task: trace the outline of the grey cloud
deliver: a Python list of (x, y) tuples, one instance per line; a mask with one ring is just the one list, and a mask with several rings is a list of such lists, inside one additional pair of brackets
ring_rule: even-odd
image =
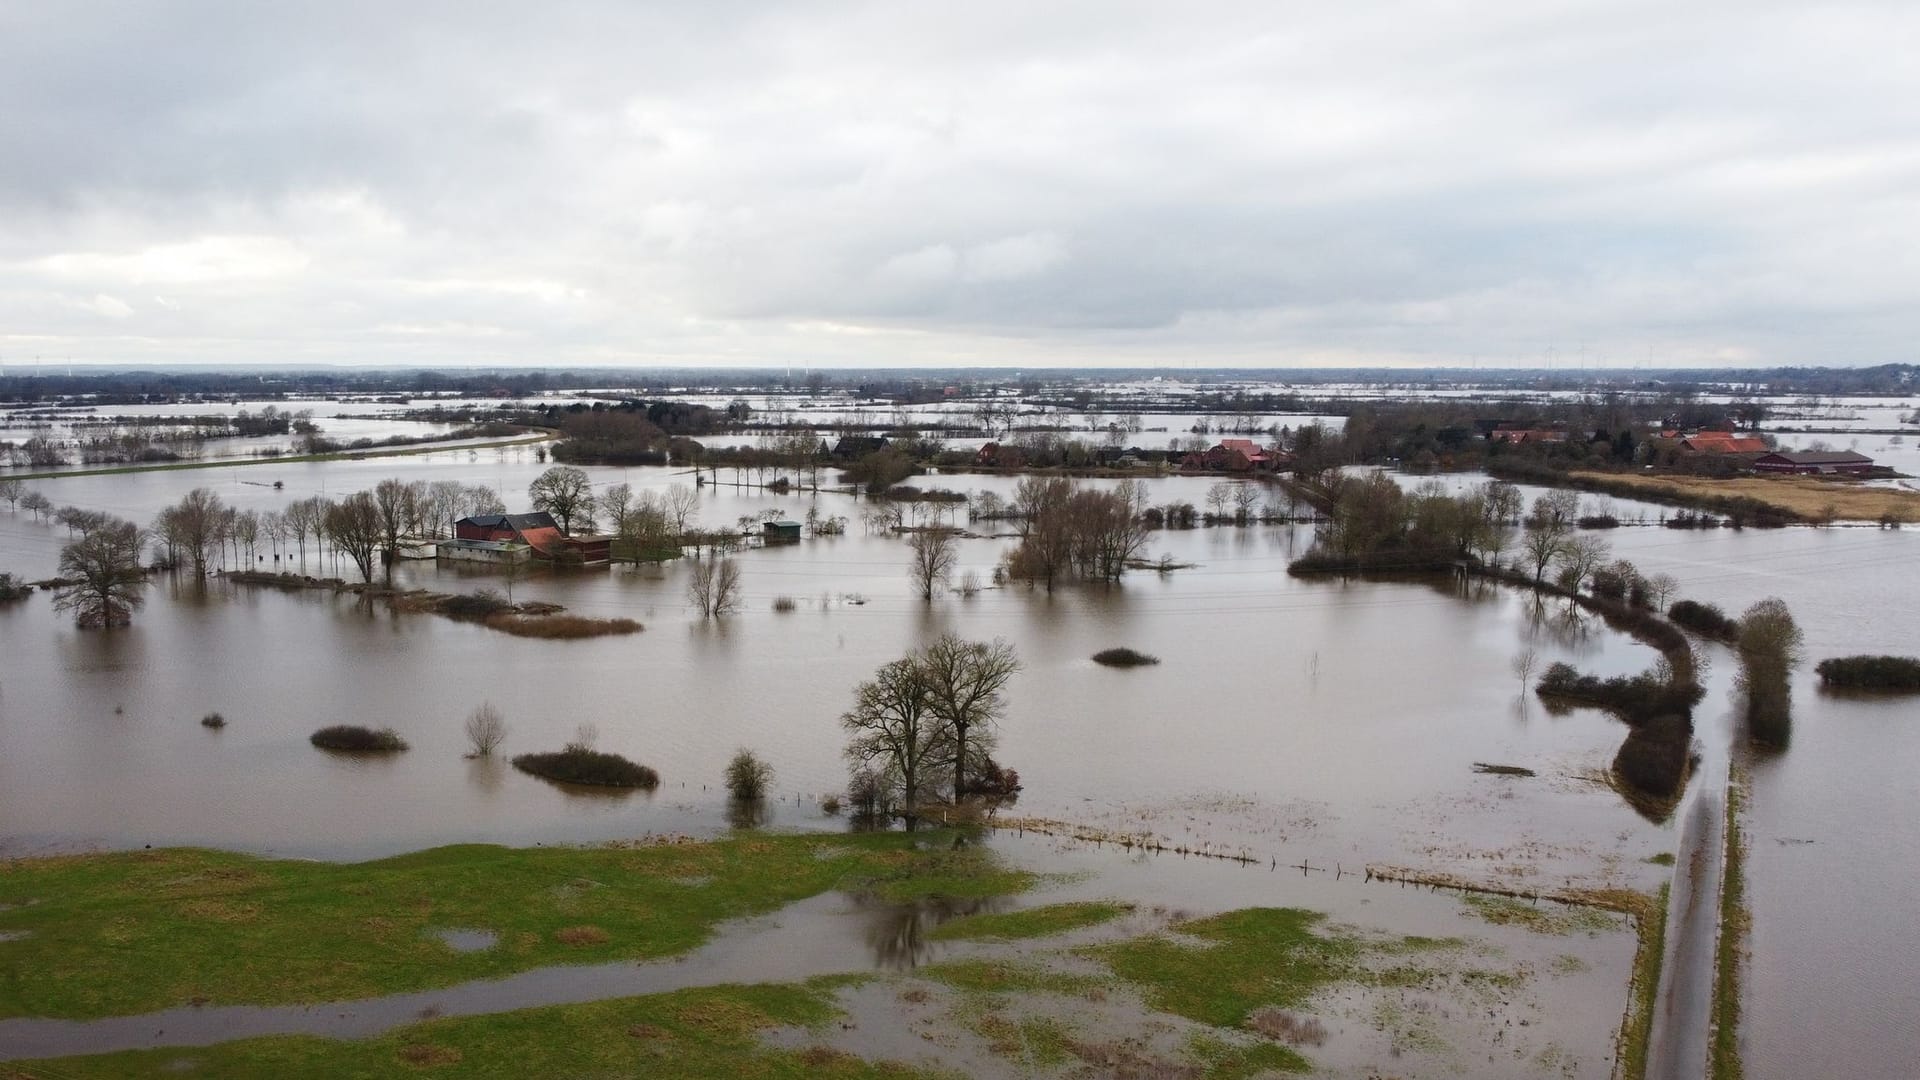
[(1898, 49), (1920, 26), (1911, 5), (1696, 4), (1062, 5), (217, 4), (14, 4), (0, 19), (0, 354), (45, 350), (101, 360), (886, 363), (1535, 361), (1555, 346), (1633, 362), (1877, 362), (1906, 359), (1920, 321), (1920, 124), (1911, 108), (1920, 80)]

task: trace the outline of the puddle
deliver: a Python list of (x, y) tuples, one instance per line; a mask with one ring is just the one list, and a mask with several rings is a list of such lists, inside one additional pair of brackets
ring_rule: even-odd
[(31, 936), (31, 931), (0, 931), (0, 943), (24, 939)]
[(455, 951), (462, 953), (481, 951), (494, 947), (498, 941), (498, 935), (495, 931), (475, 929), (445, 928), (428, 931), (430, 935), (438, 939)]
[[(737, 983), (799, 982), (820, 975), (878, 970), (900, 971), (949, 956), (992, 952), (992, 947), (971, 942), (933, 942), (930, 931), (953, 917), (1011, 909), (1009, 898), (957, 901), (936, 899), (897, 905), (870, 895), (830, 893), (798, 902), (777, 912), (726, 924), (712, 941), (688, 954), (653, 961), (542, 968), (498, 979), (367, 1000), (284, 1006), (181, 1007), (141, 1015), (86, 1021), (22, 1018), (0, 1020), (0, 1061), (163, 1047), (190, 1047), (271, 1035), (302, 1034), (335, 1038), (368, 1038), (427, 1017), (467, 1016)], [(467, 938), (451, 939), (449, 935), (480, 935), (491, 946), (495, 935), (488, 931), (449, 929), (434, 932), (458, 950)]]

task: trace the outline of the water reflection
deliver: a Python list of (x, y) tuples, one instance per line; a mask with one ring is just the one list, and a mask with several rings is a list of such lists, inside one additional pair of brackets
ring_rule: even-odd
[(728, 799), (726, 812), (729, 829), (740, 830), (758, 828), (772, 823), (775, 817), (772, 800), (763, 799)]
[(946, 922), (965, 916), (1003, 912), (1013, 905), (1008, 897), (959, 899), (943, 897), (928, 897), (905, 903), (887, 901), (872, 893), (849, 894), (855, 908), (865, 922), (864, 937), (872, 951), (875, 967), (896, 971), (913, 969), (931, 958), (937, 946), (930, 934)]
[(500, 757), (489, 755), (472, 757), (467, 760), (467, 775), (472, 788), (488, 796), (498, 795), (507, 779), (509, 767)]

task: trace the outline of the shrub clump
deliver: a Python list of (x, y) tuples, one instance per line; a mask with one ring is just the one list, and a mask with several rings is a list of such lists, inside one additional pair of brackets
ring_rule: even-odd
[(1159, 664), (1160, 658), (1125, 647), (1107, 649), (1095, 654), (1092, 658), (1095, 662), (1112, 667), (1127, 667)]
[(34, 587), (10, 573), (0, 573), (0, 603), (9, 603), (25, 599), (33, 593)]
[(312, 745), (324, 749), (347, 752), (368, 753), (388, 753), (408, 750), (408, 744), (390, 728), (376, 730), (356, 725), (335, 725), (318, 730), (309, 738)]
[(437, 607), (441, 613), (451, 617), (483, 620), (490, 616), (507, 613), (514, 610), (514, 606), (496, 591), (489, 589), (481, 589), (472, 593), (447, 596), (438, 600)]
[(1690, 715), (1691, 708), (1704, 696), (1704, 690), (1696, 684), (1670, 682), (1650, 672), (1634, 676), (1603, 679), (1592, 675), (1583, 675), (1567, 663), (1554, 663), (1536, 685), (1536, 693), (1543, 698), (1598, 706), (1614, 712), (1630, 724), (1638, 724), (1664, 714)]
[(1711, 638), (1730, 642), (1738, 635), (1739, 623), (1715, 605), (1688, 600), (1675, 601), (1669, 610), (1669, 617), (1679, 625)]
[(213, 712), (203, 716), (200, 722), (202, 726), (212, 729), (217, 729), (224, 728), (227, 723), (222, 714), (218, 712)]
[(763, 799), (773, 779), (773, 768), (744, 747), (734, 755), (725, 769), (725, 784), (732, 799), (743, 801), (751, 801)]
[(1815, 668), (1825, 686), (1833, 688), (1902, 693), (1920, 693), (1920, 659), (1907, 657), (1863, 655), (1822, 660)]
[(576, 742), (560, 752), (524, 754), (513, 757), (512, 764), (520, 770), (552, 781), (583, 785), (653, 789), (659, 784), (659, 775), (654, 769), (631, 761), (617, 754), (597, 751)]

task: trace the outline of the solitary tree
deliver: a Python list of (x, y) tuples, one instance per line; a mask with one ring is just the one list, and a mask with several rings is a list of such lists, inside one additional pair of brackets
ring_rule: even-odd
[(374, 489), (372, 499), (378, 514), (381, 545), (384, 552), (385, 574), (387, 582), (391, 584), (394, 565), (398, 560), (399, 541), (410, 523), (418, 519), (422, 486), (390, 478), (379, 482)]
[(732, 613), (738, 607), (741, 573), (733, 558), (715, 555), (705, 559), (694, 559), (688, 583), (688, 598), (706, 619)]
[(139, 563), (143, 539), (137, 527), (130, 522), (116, 520), (96, 528), (62, 549), (59, 563), (62, 577), (67, 583), (56, 591), (55, 608), (75, 613), (76, 624), (87, 629), (130, 625), (132, 613), (144, 600), (141, 590), (146, 582)]
[(20, 497), (19, 505), (27, 509), (38, 518), (44, 518), (53, 508), (53, 504), (47, 496), (37, 491), (28, 491)]
[(476, 757), (490, 757), (503, 742), (507, 733), (507, 724), (501, 711), (489, 702), (485, 702), (470, 713), (465, 722), (465, 730)]
[(999, 638), (990, 643), (965, 641), (946, 633), (914, 657), (930, 700), (930, 706), (936, 718), (950, 731), (953, 744), (954, 793), (956, 801), (967, 793), (967, 772), (975, 747), (970, 747), (970, 739), (976, 732), (989, 733), (1005, 711), (1003, 688), (1021, 668), (1012, 646)]
[(920, 590), (924, 600), (930, 601), (936, 588), (947, 582), (957, 561), (957, 546), (953, 530), (935, 527), (913, 533), (909, 542), (911, 551), (909, 570), (910, 578)]
[(16, 478), (0, 479), (0, 498), (8, 502), (10, 511), (15, 509), (20, 499), (27, 493), (23, 482)]
[(552, 515), (562, 532), (571, 535), (576, 525), (590, 531), (594, 522), (595, 502), (588, 473), (578, 468), (569, 466), (555, 466), (544, 471), (528, 488), (534, 508)]

